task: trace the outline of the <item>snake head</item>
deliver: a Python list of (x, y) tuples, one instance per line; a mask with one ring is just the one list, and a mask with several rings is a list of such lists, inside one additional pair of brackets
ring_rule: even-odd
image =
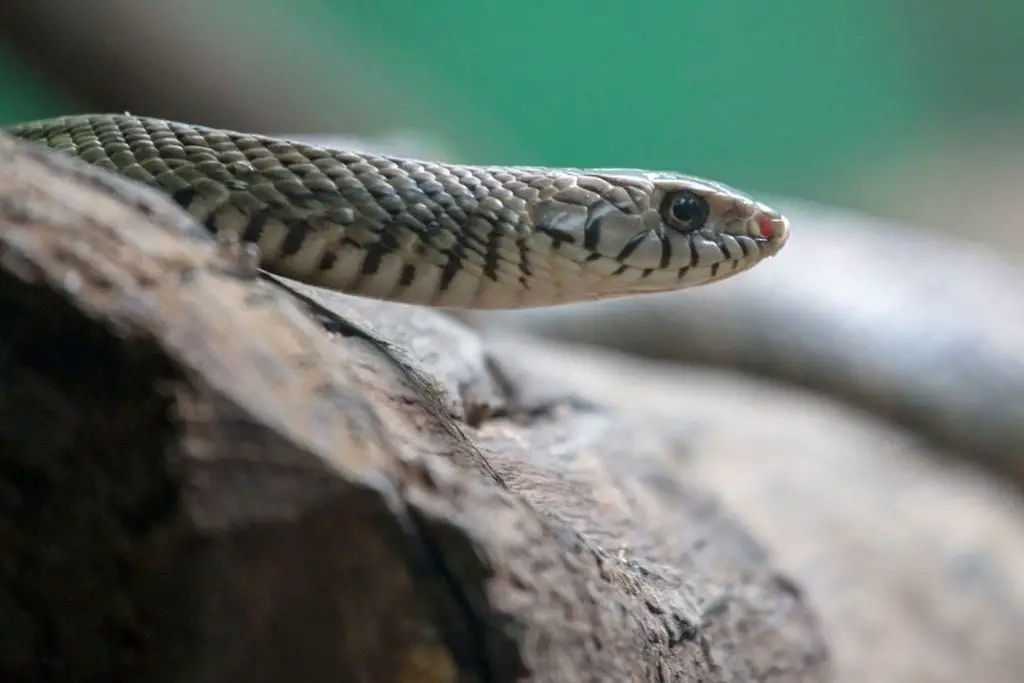
[(618, 169), (590, 169), (573, 172), (572, 183), (550, 197), (533, 216), (537, 229), (563, 241), (556, 251), (577, 263), (584, 272), (592, 275), (589, 296), (600, 298), (646, 292), (679, 289), (722, 280), (746, 270), (781, 250), (789, 236), (789, 223), (781, 213), (728, 186), (695, 177), (667, 173)]

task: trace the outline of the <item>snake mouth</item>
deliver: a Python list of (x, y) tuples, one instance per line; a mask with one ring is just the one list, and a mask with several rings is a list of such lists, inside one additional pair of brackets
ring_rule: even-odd
[(753, 268), (760, 262), (761, 258), (730, 258), (721, 261), (684, 266), (664, 270), (644, 268), (627, 267), (618, 269), (613, 279), (617, 283), (617, 287), (607, 288), (600, 293), (590, 293), (592, 299), (603, 299), (635, 296), (641, 294), (682, 290), (728, 279)]
[[(759, 203), (755, 211), (742, 219), (731, 221), (720, 229), (709, 234), (692, 234), (688, 236), (691, 258), (689, 263), (681, 264), (671, 275), (665, 274), (650, 279), (667, 283), (671, 280), (675, 281), (674, 287), (690, 287), (720, 281), (751, 269), (764, 261), (778, 254), (788, 241), (790, 233), (790, 224), (785, 215)], [(709, 259), (701, 259), (703, 251), (698, 245), (699, 241), (717, 246), (718, 253)], [(647, 272), (647, 278), (654, 274)]]

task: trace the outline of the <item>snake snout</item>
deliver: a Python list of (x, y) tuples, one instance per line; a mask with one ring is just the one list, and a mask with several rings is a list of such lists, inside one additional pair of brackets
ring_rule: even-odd
[(790, 230), (789, 221), (783, 214), (764, 205), (758, 205), (758, 210), (748, 222), (748, 233), (762, 242), (762, 250), (765, 256), (774, 256), (788, 241)]

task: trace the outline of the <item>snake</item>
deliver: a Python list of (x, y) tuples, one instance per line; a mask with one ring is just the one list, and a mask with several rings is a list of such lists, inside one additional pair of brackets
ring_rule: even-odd
[[(678, 361), (735, 368), (835, 396), (906, 426), (942, 448), (950, 447), (1024, 483), (1024, 321), (1012, 293), (1024, 288), (1024, 276), (995, 256), (909, 229), (775, 198), (768, 204), (721, 183), (690, 175), (631, 169), (586, 169), (452, 164), (371, 153), (303, 141), (122, 114), (82, 114), (15, 124), (3, 132), (76, 158), (161, 190), (214, 234), (257, 246), (259, 266), (270, 273), (348, 294), (412, 304), (500, 313), (506, 328)], [(790, 215), (809, 225), (786, 267), (761, 268), (699, 297), (677, 298), (670, 292), (729, 279), (778, 254), (790, 237)], [(668, 291), (668, 298), (633, 295)]]
[(497, 309), (540, 307), (682, 289), (728, 279), (779, 253), (789, 238), (789, 222), (782, 213), (720, 182), (677, 173), (631, 169), (587, 169), (451, 164), (319, 146), (282, 138), (125, 114), (82, 114), (21, 123), (4, 129), (7, 134), (72, 156), (162, 191), (216, 236), (256, 246), (261, 269), (318, 287), (370, 298), (446, 308)]

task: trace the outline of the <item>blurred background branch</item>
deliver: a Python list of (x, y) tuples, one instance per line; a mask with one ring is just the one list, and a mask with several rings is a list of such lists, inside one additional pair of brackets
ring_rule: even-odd
[(1024, 252), (1024, 231), (1015, 230), (1024, 207), (1024, 82), (1018, 71), (1024, 60), (1024, 6), (1014, 0), (817, 3), (810, 0), (725, 0), (700, 6), (663, 0), (638, 4), (561, 0), (528, 11), (513, 3), (484, 0), (472, 4), (352, 0), (238, 0), (161, 2), (156, 0), (7, 0), (0, 8), (0, 124), (77, 111), (120, 110), (258, 132), (338, 134), (375, 140), (400, 137), (402, 150), (480, 162), (666, 168), (719, 178), (746, 189), (835, 203), (983, 239)]

